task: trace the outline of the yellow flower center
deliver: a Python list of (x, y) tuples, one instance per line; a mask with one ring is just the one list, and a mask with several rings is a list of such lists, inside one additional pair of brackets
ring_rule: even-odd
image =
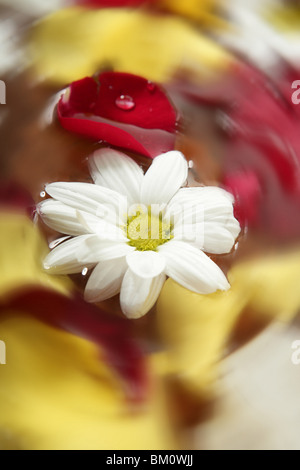
[(167, 242), (173, 238), (172, 231), (173, 227), (171, 222), (163, 220), (161, 215), (157, 216), (152, 214), (150, 209), (145, 213), (138, 212), (135, 216), (128, 217), (127, 224), (127, 238), (129, 239), (128, 244), (140, 251), (156, 251), (159, 246)]

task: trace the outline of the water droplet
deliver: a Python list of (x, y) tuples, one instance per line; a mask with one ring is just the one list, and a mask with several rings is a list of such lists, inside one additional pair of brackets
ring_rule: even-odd
[(156, 86), (153, 82), (149, 81), (147, 83), (147, 88), (149, 92), (153, 93), (155, 91), (156, 87)]
[(135, 103), (132, 97), (128, 95), (121, 95), (116, 99), (115, 103), (117, 107), (125, 111), (129, 111), (133, 109), (135, 107)]
[(82, 271), (82, 275), (85, 276), (86, 276), (88, 272), (88, 268), (86, 266)]
[(56, 247), (61, 243), (66, 240), (70, 238), (70, 236), (64, 236), (66, 237), (62, 237), (55, 240), (49, 243), (49, 247), (50, 249), (54, 249)]
[(40, 192), (40, 197), (43, 198), (46, 196), (46, 192), (45, 191), (41, 191), (43, 192)]

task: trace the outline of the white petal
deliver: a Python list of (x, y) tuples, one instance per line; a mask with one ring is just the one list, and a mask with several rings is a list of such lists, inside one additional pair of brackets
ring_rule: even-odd
[(173, 196), (186, 181), (188, 172), (188, 165), (182, 153), (175, 151), (170, 151), (155, 158), (144, 177), (142, 182), (140, 202), (146, 205), (157, 204), (163, 204), (168, 203)]
[(91, 267), (96, 263), (85, 263), (78, 260), (77, 256), (87, 240), (94, 235), (83, 235), (71, 239), (64, 242), (59, 245), (51, 251), (45, 259), (43, 264), (45, 269), (49, 269), (53, 270), (58, 274), (70, 274), (77, 273), (81, 272), (84, 267)]
[(136, 162), (126, 155), (118, 151), (107, 148), (96, 151), (89, 159), (89, 163), (91, 174), (95, 184), (112, 189), (127, 197), (129, 205), (135, 203), (139, 202), (140, 188), (144, 174), (143, 171)]
[(118, 258), (125, 257), (129, 254), (135, 250), (135, 248), (130, 246), (124, 242), (116, 242), (102, 239), (98, 236), (94, 235), (86, 239), (77, 255), (78, 262), (85, 263), (92, 263), (96, 264), (101, 261), (109, 260)]
[[(85, 234), (93, 231), (88, 228), (86, 222), (83, 226), (82, 221), (78, 220), (76, 209), (73, 208), (59, 201), (53, 199), (49, 199), (39, 204), (37, 209), (44, 222), (51, 228), (61, 233), (75, 236)], [(82, 213), (86, 221), (91, 226), (100, 220), (91, 214), (87, 213)]]
[(81, 225), (85, 228), (87, 232), (97, 234), (101, 239), (111, 241), (121, 241), (125, 242), (129, 240), (125, 236), (125, 232), (119, 227), (104, 220), (81, 211), (75, 211), (78, 220)]
[(200, 187), (198, 188), (184, 188), (180, 190), (170, 202), (166, 211), (165, 218), (171, 218), (174, 223), (174, 239), (186, 241), (197, 244), (197, 247), (209, 253), (227, 253), (231, 250), (240, 231), (240, 226), (233, 213), (233, 196), (221, 188), (213, 187)]
[(87, 283), (84, 295), (86, 301), (93, 303), (103, 301), (117, 295), (120, 291), (123, 278), (128, 267), (125, 258), (121, 258), (99, 262), (94, 269)]
[(219, 267), (206, 255), (200, 250), (184, 242), (173, 240), (158, 247), (159, 252), (166, 258), (166, 274), (175, 281), (190, 290), (200, 294), (208, 294), (214, 292), (219, 289), (222, 290), (227, 290), (230, 286), (225, 276)]
[(209, 186), (207, 187), (203, 187), (181, 188), (169, 203), (165, 214), (171, 213), (174, 214), (184, 214), (190, 207), (197, 206), (202, 206), (203, 210), (206, 214), (215, 213), (220, 214), (224, 209), (231, 210), (234, 202), (233, 196), (222, 188)]
[(127, 207), (126, 198), (123, 196), (112, 190), (89, 183), (78, 183), (58, 182), (56, 183), (52, 183), (46, 186), (47, 193), (55, 199), (78, 210), (90, 213), (106, 220), (112, 223), (119, 224), (120, 220), (125, 221), (126, 219)]
[(202, 203), (204, 205), (208, 205), (217, 201), (220, 201), (224, 203), (227, 201), (227, 204), (232, 205), (234, 201), (234, 197), (227, 191), (217, 186), (197, 186), (199, 187), (187, 188), (181, 188), (178, 192), (172, 199), (170, 202), (170, 208), (172, 204), (180, 205), (189, 204), (196, 198), (198, 203)]
[(204, 227), (203, 235), (204, 241), (202, 244), (203, 250), (208, 253), (216, 254), (220, 254), (229, 253), (235, 244), (236, 236), (231, 234), (236, 232), (235, 227), (233, 224), (226, 223), (226, 221), (219, 223), (215, 220), (211, 222), (205, 222)]
[(140, 277), (145, 278), (151, 278), (155, 277), (159, 275), (164, 271), (166, 263), (164, 258), (159, 253), (152, 251), (134, 251), (133, 253), (129, 254), (126, 258), (128, 265), (133, 273)]
[(142, 278), (133, 273), (129, 267), (122, 281), (120, 296), (120, 302), (123, 313), (129, 318), (139, 318), (147, 313), (154, 305), (158, 297), (166, 278), (165, 274), (161, 274), (154, 278)]

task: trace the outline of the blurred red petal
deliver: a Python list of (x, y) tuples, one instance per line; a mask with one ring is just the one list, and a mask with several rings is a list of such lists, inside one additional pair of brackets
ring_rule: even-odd
[(58, 117), (63, 127), (68, 130), (99, 141), (103, 140), (114, 146), (124, 148), (153, 158), (159, 154), (174, 149), (177, 117), (177, 113), (165, 94), (159, 86), (140, 77), (126, 73), (106, 72), (95, 78), (85, 78), (71, 84), (69, 91), (60, 99), (57, 109)]
[(300, 235), (300, 221), (299, 217), (300, 203), (300, 118), (299, 109), (292, 102), (292, 82), (297, 79), (297, 74), (291, 76), (289, 70), (290, 88), (288, 92), (286, 75), (282, 72), (282, 77), (273, 81), (258, 71), (246, 66), (235, 70), (233, 80), (235, 87), (234, 93), (226, 105), (220, 103), (226, 116), (224, 129), (229, 138), (225, 158), (223, 183), (235, 196), (237, 201), (236, 205), (237, 215), (242, 224), (254, 225), (270, 233), (275, 237), (283, 237), (292, 238)]
[(32, 219), (35, 209), (35, 204), (29, 192), (19, 184), (13, 181), (5, 181), (0, 183), (0, 209), (8, 210), (13, 210), (27, 214)]
[(235, 203), (234, 208), (236, 217), (243, 228), (249, 224), (253, 225), (257, 223), (259, 218), (259, 212), (258, 208), (262, 197), (262, 191), (257, 176), (254, 171), (236, 171), (231, 174), (227, 174), (224, 183), (226, 190), (232, 193), (235, 198)]

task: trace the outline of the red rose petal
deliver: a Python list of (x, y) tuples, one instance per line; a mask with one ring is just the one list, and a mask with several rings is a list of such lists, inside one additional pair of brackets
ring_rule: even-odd
[(99, 141), (103, 140), (112, 145), (130, 150), (153, 158), (161, 153), (174, 149), (177, 113), (160, 87), (145, 79), (131, 74), (111, 72), (105, 72), (95, 78), (86, 78), (71, 84), (69, 93), (61, 98), (57, 107), (58, 118), (62, 126), (68, 130)]
[(88, 113), (92, 110), (95, 105), (95, 102), (97, 98), (99, 85), (97, 83), (92, 77), (87, 77), (77, 82), (73, 82), (69, 90), (70, 94), (68, 101), (66, 103), (63, 95), (61, 101), (60, 108), (62, 112), (78, 112), (79, 109), (81, 113)]
[(117, 147), (128, 149), (133, 152), (141, 154), (152, 158), (160, 154), (173, 149), (175, 140), (174, 135), (158, 129), (149, 130), (139, 128), (135, 126), (120, 124), (116, 128), (116, 122), (109, 123), (105, 120), (98, 117), (96, 121), (79, 118), (66, 118), (60, 115), (59, 109), (58, 112), (59, 118), (63, 127), (68, 130), (99, 141), (100, 135), (102, 140), (111, 144)]
[[(99, 77), (100, 87), (96, 105), (95, 114), (101, 117), (130, 124), (149, 129), (161, 129), (170, 132), (175, 131), (176, 113), (165, 94), (157, 85), (153, 90), (149, 85), (149, 81), (143, 78), (131, 74), (121, 73), (105, 72)], [(116, 101), (122, 96), (131, 96), (136, 106), (130, 112), (126, 112), (116, 105)]]

